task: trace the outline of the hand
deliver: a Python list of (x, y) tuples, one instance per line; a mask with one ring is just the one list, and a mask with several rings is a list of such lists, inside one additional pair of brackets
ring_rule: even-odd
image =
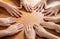
[(33, 28), (34, 27), (28, 26), (25, 30), (25, 34), (27, 39), (35, 39), (36, 34)]
[(51, 22), (58, 23), (60, 22), (60, 17), (58, 16), (44, 16), (44, 20)]
[(55, 17), (58, 13), (60, 9), (56, 6), (54, 7), (49, 8), (44, 11), (44, 15), (46, 15), (50, 16), (55, 15)]
[(6, 7), (4, 7), (9, 13), (11, 16), (20, 17), (22, 14), (20, 10), (18, 10), (18, 8), (9, 4), (6, 4)]
[(22, 0), (23, 7), (27, 10), (25, 11), (27, 11), (31, 12), (33, 9), (33, 7), (28, 4), (26, 0)]
[(10, 36), (22, 31), (23, 27), (23, 24), (18, 23), (13, 25), (12, 25), (8, 27), (5, 31), (7, 32), (7, 36)]
[(47, 6), (46, 0), (42, 0), (34, 6), (35, 11), (36, 9), (41, 11), (41, 10)]
[(54, 22), (42, 22), (41, 25), (46, 28), (50, 29), (54, 29), (55, 31), (56, 25)]
[(18, 9), (22, 9), (22, 4), (23, 6), (22, 1), (23, 0), (20, 0), (20, 7), (18, 7)]
[(16, 18), (12, 17), (7, 17), (9, 18), (0, 18), (0, 25), (3, 26), (9, 26), (13, 24), (14, 23), (16, 23)]

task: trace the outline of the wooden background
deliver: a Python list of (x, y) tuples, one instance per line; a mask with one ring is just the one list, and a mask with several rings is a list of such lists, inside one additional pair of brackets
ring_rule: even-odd
[[(25, 39), (24, 30), (27, 25), (24, 21), (28, 21), (24, 19), (31, 13), (25, 11), (23, 8), (21, 11), (23, 13), (22, 17), (18, 18), (17, 19), (17, 23), (20, 22), (18, 23), (23, 23), (24, 25), (23, 31), (18, 33), (18, 34), (8, 37), (6, 37), (0, 38), (1, 39)], [(4, 8), (0, 7), (0, 18), (6, 17), (10, 17), (10, 16), (6, 10)], [(15, 6), (19, 6), (19, 0), (3, 0), (6, 2), (11, 4)], [(60, 34), (52, 30), (46, 29), (48, 31), (58, 36), (60, 36)], [(36, 39), (45, 39), (38, 36), (36, 36)], [(3, 29), (6, 29), (6, 27), (0, 27), (1, 31)], [(31, 21), (32, 21), (32, 20), (31, 19)]]

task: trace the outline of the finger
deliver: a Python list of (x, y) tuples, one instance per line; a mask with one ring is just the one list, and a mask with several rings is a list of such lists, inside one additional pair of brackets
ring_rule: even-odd
[(54, 13), (54, 11), (53, 11), (47, 16), (52, 16)]
[(17, 11), (22, 15), (21, 11), (18, 9), (14, 9)]
[(12, 14), (13, 13), (15, 17), (19, 17), (14, 10), (13, 12), (12, 10)]
[(34, 10), (35, 9), (39, 6), (39, 2), (34, 6)]
[(23, 5), (21, 1), (20, 3), (20, 9), (22, 9), (22, 5)]
[(21, 13), (17, 10), (16, 9), (14, 10), (18, 16), (21, 16)]
[(41, 3), (36, 10), (38, 12), (41, 7)]
[(8, 11), (11, 16), (14, 16), (12, 12), (10, 11)]
[(39, 12), (43, 13), (44, 9), (43, 9)]
[(46, 15), (47, 15), (52, 12), (51, 10), (49, 11), (43, 14)]
[(31, 26), (29, 26), (29, 30), (31, 30)]
[(38, 27), (35, 23), (34, 26), (35, 29)]
[(55, 16), (58, 14), (59, 10), (56, 10), (55, 12)]
[(42, 4), (41, 7), (42, 10), (44, 5), (44, 4)]
[(41, 4), (41, 9), (40, 7), (39, 12), (41, 12), (43, 8), (43, 4)]
[(31, 10), (29, 5), (27, 5), (28, 11), (30, 11)]
[(26, 4), (25, 6), (24, 4), (24, 8), (27, 10), (25, 11), (29, 11)]
[(27, 27), (25, 30), (25, 34), (27, 34)]
[(33, 7), (29, 6), (30, 13), (31, 12), (32, 12), (33, 9), (34, 11)]
[(44, 7), (46, 10), (47, 4), (47, 2), (44, 3)]
[(26, 30), (29, 31), (29, 27), (30, 29), (29, 25)]

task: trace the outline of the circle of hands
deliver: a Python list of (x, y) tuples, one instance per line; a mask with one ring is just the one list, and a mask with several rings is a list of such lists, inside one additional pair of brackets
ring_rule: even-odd
[[(45, 28), (52, 29), (52, 30), (55, 30), (57, 32), (60, 33), (60, 25), (55, 23), (59, 23), (60, 22), (60, 17), (59, 16), (56, 16), (58, 13), (59, 12), (59, 8), (58, 7), (52, 7), (52, 8), (45, 9), (45, 7), (47, 6), (47, 1), (46, 0), (42, 0), (38, 2), (34, 7), (30, 6), (28, 3), (26, 3), (26, 1), (23, 0), (20, 0), (20, 7), (15, 7), (15, 6), (10, 5), (10, 4), (6, 3), (5, 2), (1, 1), (2, 3), (5, 3), (6, 6), (4, 6), (4, 7), (9, 13), (11, 16), (19, 17), (23, 15), (19, 9), (21, 9), (22, 8), (22, 6), (24, 7), (26, 11), (28, 11), (31, 12), (30, 16), (27, 17), (28, 19), (29, 17), (33, 19), (34, 18), (34, 21), (37, 21), (37, 23), (36, 22), (33, 23), (33, 27), (31, 27), (31, 25), (30, 25), (25, 29), (25, 34), (27, 39), (35, 39), (36, 34), (39, 35), (40, 37), (44, 37), (49, 39), (60, 39), (60, 37), (59, 37), (47, 31)], [(16, 18), (13, 18), (13, 17), (8, 17), (8, 18), (0, 18), (0, 24), (1, 26), (10, 26), (6, 30), (4, 30), (4, 32), (8, 32), (8, 33), (6, 33), (6, 35), (3, 35), (3, 34), (0, 37), (6, 36), (7, 35), (7, 36), (13, 35), (17, 33), (22, 30), (23, 27), (23, 24), (17, 23), (17, 24), (14, 24), (12, 25), (12, 23), (16, 23)], [(3, 6), (2, 4), (1, 6)], [(54, 15), (53, 17), (52, 15)], [(30, 16), (31, 16), (31, 17)]]

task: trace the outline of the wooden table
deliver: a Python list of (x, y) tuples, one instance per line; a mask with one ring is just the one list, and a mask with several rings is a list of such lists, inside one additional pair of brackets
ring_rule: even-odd
[[(25, 16), (26, 18), (30, 13), (25, 11), (23, 8), (21, 11), (23, 13), (22, 17), (18, 18), (17, 19), (17, 23), (20, 22), (18, 23), (23, 23), (24, 24), (24, 28), (22, 32), (20, 32), (17, 34), (9, 37), (5, 37), (1, 38), (0, 39), (25, 39), (24, 32), (24, 30), (27, 25), (23, 20), (25, 20)], [(7, 11), (3, 8), (1, 6), (0, 11), (0, 18), (6, 17), (10, 17), (10, 16)], [(6, 2), (12, 4), (16, 6), (19, 6), (19, 0), (3, 0)], [(48, 31), (58, 36), (60, 36), (60, 34), (59, 34), (52, 30), (46, 29)], [(45, 39), (43, 38), (39, 38), (41, 37), (36, 36), (36, 39)], [(5, 29), (5, 27), (2, 28), (1, 26), (0, 29)]]

